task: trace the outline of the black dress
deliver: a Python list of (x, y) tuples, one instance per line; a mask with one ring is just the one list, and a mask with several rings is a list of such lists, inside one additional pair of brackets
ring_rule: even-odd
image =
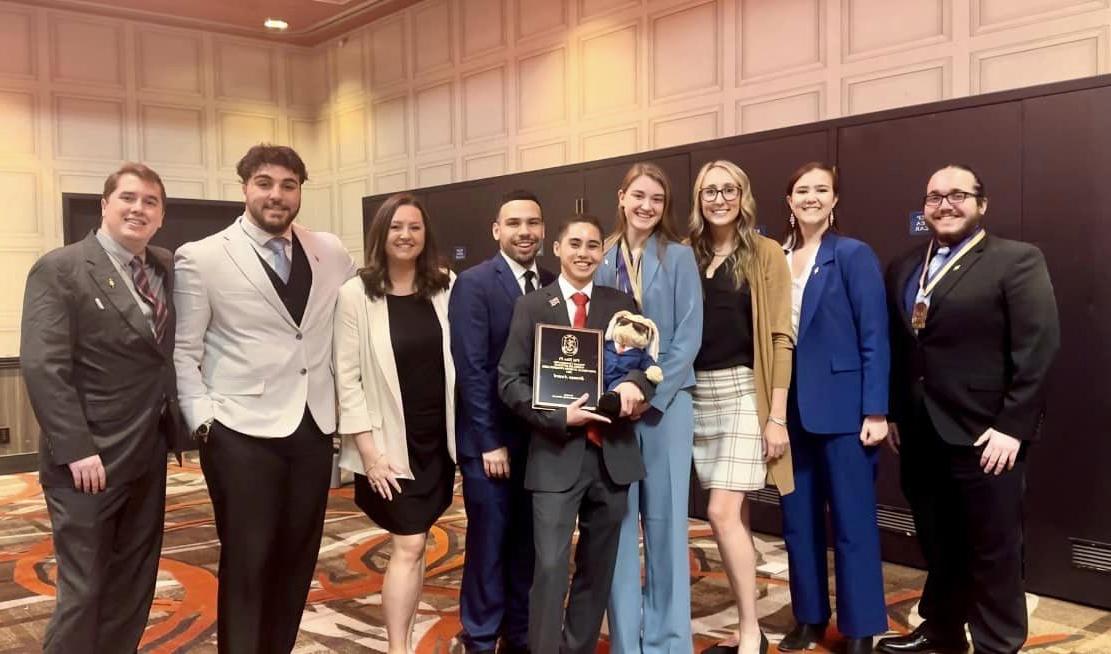
[(445, 377), (441, 328), (431, 301), (415, 296), (398, 296), (386, 295), (390, 335), (401, 393), (410, 467), (416, 479), (398, 479), (402, 493), (393, 492), (393, 500), (387, 500), (375, 492), (364, 475), (355, 475), (355, 502), (373, 522), (393, 534), (406, 535), (425, 533), (450, 505), (453, 493), (454, 467), (447, 448), (445, 392)]

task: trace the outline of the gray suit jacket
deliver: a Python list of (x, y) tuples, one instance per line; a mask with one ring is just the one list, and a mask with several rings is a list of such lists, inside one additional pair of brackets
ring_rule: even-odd
[(40, 482), (45, 486), (72, 487), (72, 477), (66, 464), (99, 453), (109, 487), (127, 482), (150, 470), (153, 461), (164, 460), (168, 448), (180, 454), (185, 437), (180, 422), (173, 365), (174, 321), (172, 302), (172, 260), (169, 250), (149, 246), (147, 255), (161, 271), (170, 314), (163, 341), (158, 343), (134, 298), (92, 232), (82, 241), (51, 251), (37, 261), (28, 274), (23, 307), (20, 364), (31, 402), (42, 431), (40, 443)]
[[(499, 363), (499, 394), (502, 401), (515, 413), (527, 421), (532, 428), (524, 485), (529, 490), (561, 492), (570, 488), (578, 478), (587, 442), (584, 429), (566, 427), (566, 410), (545, 411), (532, 409), (532, 372), (535, 326), (542, 323), (569, 326), (567, 310), (557, 281), (519, 299), (516, 303), (505, 349)], [(643, 478), (646, 472), (631, 421), (619, 420), (603, 426), (603, 461), (613, 483), (626, 485)], [(620, 310), (637, 311), (632, 297), (612, 288), (595, 285), (592, 292), (586, 327), (605, 330), (614, 313)], [(655, 387), (636, 369), (622, 380), (637, 383), (647, 399), (651, 399)]]

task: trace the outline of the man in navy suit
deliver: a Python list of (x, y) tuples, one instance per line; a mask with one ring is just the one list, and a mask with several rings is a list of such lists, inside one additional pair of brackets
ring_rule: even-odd
[(535, 261), (544, 240), (544, 224), (539, 200), (527, 191), (513, 191), (505, 196), (491, 231), (500, 251), (490, 259), (461, 273), (453, 286), (448, 316), (459, 391), (456, 430), (458, 463), (463, 475), (464, 502), (468, 521), (461, 593), (462, 640), (468, 652), (494, 652), (500, 635), (503, 652), (523, 652), (528, 650), (528, 597), (533, 575), (534, 557), (530, 494), (523, 487), (529, 428), (497, 398), (498, 363), (506, 343), (516, 299), (555, 280), (554, 275), (538, 268)]

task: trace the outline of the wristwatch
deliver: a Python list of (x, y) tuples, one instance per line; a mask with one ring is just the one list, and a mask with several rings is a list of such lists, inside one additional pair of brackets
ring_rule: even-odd
[(198, 426), (194, 432), (194, 435), (199, 438), (202, 442), (206, 442), (208, 436), (210, 432), (213, 419), (209, 419)]

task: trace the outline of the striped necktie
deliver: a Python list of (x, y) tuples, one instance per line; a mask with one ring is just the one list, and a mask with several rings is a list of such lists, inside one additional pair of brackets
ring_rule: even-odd
[(136, 255), (129, 263), (134, 284), (140, 296), (152, 309), (152, 319), (156, 340), (161, 342), (165, 334), (169, 313), (166, 304), (158, 297), (152, 293), (149, 280), (141, 259)]

